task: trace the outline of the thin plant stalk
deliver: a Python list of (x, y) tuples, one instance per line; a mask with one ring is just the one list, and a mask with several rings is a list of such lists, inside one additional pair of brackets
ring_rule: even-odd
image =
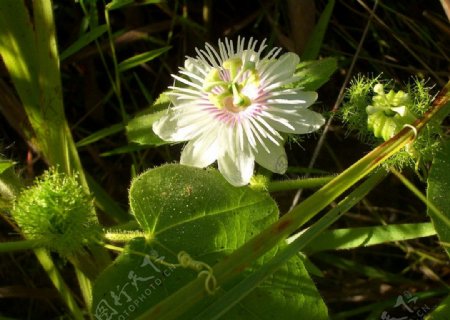
[(85, 319), (81, 310), (78, 306), (72, 293), (62, 277), (50, 256), (48, 252), (44, 249), (35, 249), (34, 251), (37, 258), (49, 277), (56, 288), (59, 292), (61, 297), (65, 303), (72, 315), (74, 319), (79, 320)]
[(433, 211), (433, 213), (447, 225), (450, 226), (450, 220), (435, 204), (428, 199), (427, 200), (426, 196), (419, 190), (403, 175), (394, 168), (389, 169), (411, 192), (429, 208), (429, 210)]
[(322, 186), (331, 181), (335, 176), (325, 176), (327, 177), (304, 178), (297, 179), (293, 180), (286, 180), (269, 182), (267, 189), (268, 192), (273, 192), (291, 190), (295, 190), (301, 188), (317, 188)]

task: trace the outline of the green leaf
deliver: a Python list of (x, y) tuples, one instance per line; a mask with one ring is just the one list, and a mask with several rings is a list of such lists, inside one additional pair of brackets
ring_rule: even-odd
[(431, 223), (418, 223), (414, 224), (402, 224), (382, 226), (366, 227), (344, 229), (330, 230), (323, 232), (321, 236), (312, 241), (307, 247), (305, 251), (309, 253), (327, 250), (338, 250), (369, 246), (396, 241), (401, 241), (435, 235), (436, 233)]
[[(197, 277), (198, 271), (172, 266), (178, 263), (177, 254), (182, 251), (186, 252), (194, 259), (205, 263), (211, 266), (228, 255), (265, 227), (278, 220), (278, 210), (276, 204), (267, 194), (254, 191), (247, 187), (236, 188), (228, 184), (216, 170), (206, 170), (178, 165), (166, 165), (146, 172), (133, 181), (130, 190), (130, 204), (133, 214), (145, 233), (145, 238), (137, 238), (130, 242), (125, 251), (115, 262), (100, 275), (94, 285), (93, 313), (98, 315), (101, 310), (107, 310), (114, 315), (113, 319), (119, 319), (121, 315), (133, 319), (184, 285)], [(224, 319), (269, 319), (274, 317), (289, 318), (300, 312), (307, 318), (321, 319), (326, 312), (325, 308), (317, 308), (319, 296), (300, 259), (296, 256), (284, 266), (225, 315)], [(215, 294), (185, 315), (183, 319), (192, 319), (213, 299), (224, 293), (221, 288)], [(273, 250), (259, 261), (260, 263), (274, 255)], [(115, 304), (114, 296), (118, 296), (118, 302), (123, 305)], [(156, 257), (150, 265), (151, 256)]]
[(132, 143), (127, 145), (126, 145), (107, 151), (100, 154), (100, 156), (105, 157), (107, 157), (115, 155), (124, 154), (148, 149), (148, 147), (144, 145), (141, 145)]
[(105, 33), (108, 29), (107, 25), (101, 25), (99, 26), (94, 28), (80, 37), (80, 38), (67, 48), (60, 54), (60, 61), (62, 61), (82, 49), (91, 42), (95, 40)]
[(314, 255), (314, 259), (324, 263), (328, 264), (334, 268), (341, 269), (350, 274), (355, 275), (362, 275), (370, 279), (380, 279), (387, 282), (394, 283), (411, 283), (412, 281), (400, 275), (395, 273), (391, 273), (377, 267), (373, 267), (367, 264), (357, 262), (351, 259), (346, 259), (341, 257), (337, 254), (330, 254), (321, 252)]
[(0, 28), (4, 31), (0, 33), (0, 54), (24, 107), (34, 110), (35, 106), (39, 100), (38, 74), (39, 70), (38, 58), (36, 54), (36, 42), (35, 35), (32, 31), (32, 22), (26, 9), (24, 1), (18, 1), (10, 0), (8, 1), (0, 1)]
[(120, 132), (124, 129), (124, 125), (122, 123), (118, 123), (111, 126), (97, 131), (83, 139), (77, 142), (75, 146), (80, 147), (86, 146), (104, 138), (109, 136)]
[(317, 59), (322, 45), (324, 36), (328, 26), (330, 18), (334, 8), (335, 0), (329, 0), (323, 12), (320, 17), (318, 22), (314, 29), (310, 38), (301, 57), (303, 61), (304, 60), (310, 60)]
[[(198, 254), (205, 255), (210, 249), (213, 253), (220, 246), (220, 250), (230, 251), (256, 233), (262, 225), (266, 225), (277, 220), (277, 207), (271, 198), (265, 194), (254, 191), (246, 187), (236, 188), (227, 183), (218, 172), (211, 170), (206, 171), (201, 169), (179, 165), (166, 165), (146, 172), (133, 180), (130, 190), (130, 205), (134, 216), (145, 232), (152, 236), (175, 252), (189, 248), (191, 254)], [(203, 229), (204, 235), (198, 229)], [(183, 240), (179, 241), (182, 234)]]
[[(195, 318), (195, 320), (228, 319), (267, 319), (271, 318), (282, 319), (295, 319), (300, 313), (309, 319), (328, 319), (327, 314), (327, 309), (308, 274), (304, 258), (299, 255), (294, 255), (263, 282), (260, 287), (254, 288), (254, 282), (260, 283), (258, 279), (266, 273), (267, 263), (257, 269), (249, 276), (232, 288), (227, 288), (226, 292), (219, 297), (215, 302), (203, 310)], [(287, 303), (291, 307), (280, 310), (280, 304), (286, 304), (286, 300), (290, 300), (286, 296), (286, 292), (295, 292), (299, 290), (308, 295), (308, 299), (303, 300), (304, 296), (297, 295), (290, 297), (293, 299)]]
[(146, 114), (138, 116), (130, 120), (126, 128), (127, 132), (128, 140), (131, 142), (137, 143), (141, 145), (151, 145), (156, 146), (165, 144), (170, 143), (163, 140), (153, 132), (152, 127), (153, 123), (162, 117), (165, 111), (160, 111), (155, 113), (150, 114)]
[(9, 160), (0, 160), (0, 174), (2, 173), (9, 168), (14, 166), (15, 164), (15, 163)]
[[(308, 243), (319, 235), (339, 218), (343, 213), (347, 211), (363, 198), (367, 195), (367, 193), (385, 177), (386, 173), (384, 170), (376, 173), (358, 187), (335, 207), (332, 209), (305, 231), (292, 237), (286, 241), (290, 244), (278, 246), (278, 250), (276, 256), (265, 263), (253, 272), (237, 285), (231, 289), (222, 297), (206, 310), (202, 312), (211, 318), (221, 310), (218, 305), (221, 303), (226, 306), (227, 305), (231, 308), (238, 300), (244, 298), (256, 285), (260, 283), (286, 262), (294, 256), (299, 257), (308, 271), (323, 277), (322, 273), (301, 252)], [(326, 308), (322, 303), (321, 299), (318, 295), (314, 300), (317, 302), (316, 307), (319, 313), (311, 317), (313, 319), (325, 317), (326, 313)], [(313, 295), (315, 291), (311, 291)]]
[(37, 138), (37, 146), (50, 164), (59, 166), (61, 170), (71, 174), (75, 171), (79, 172), (80, 180), (84, 179), (83, 172), (64, 113), (63, 99), (59, 63), (59, 58), (56, 41), (56, 32), (53, 20), (53, 9), (51, 1), (34, 1), (28, 7), (25, 1), (5, 0), (0, 2), (0, 54), (20, 98)]
[(4, 159), (0, 159), (0, 209), (7, 208), (11, 208), (17, 195), (19, 194), (22, 184), (18, 177), (15, 173), (13, 169), (15, 163), (9, 160)]
[(121, 8), (127, 6), (135, 5), (139, 5), (154, 4), (163, 2), (165, 0), (143, 0), (139, 1), (135, 0), (114, 0), (106, 6), (108, 11), (109, 10), (113, 10)]
[(337, 69), (337, 59), (330, 57), (323, 59), (319, 60), (305, 61), (299, 63), (296, 70), (295, 75), (301, 79), (294, 83), (291, 87), (302, 87), (306, 91), (315, 91), (328, 81), (331, 76)]
[(170, 103), (170, 99), (166, 93), (162, 93), (154, 103), (149, 110), (142, 113), (131, 120), (129, 122), (126, 128), (129, 142), (138, 143), (136, 144), (145, 145), (156, 146), (165, 144), (170, 143), (161, 139), (153, 132), (152, 127), (153, 123), (162, 117)]
[(227, 312), (222, 314), (220, 313), (221, 309), (217, 308), (206, 309), (204, 313), (197, 315), (199, 311), (195, 310), (196, 315), (195, 320), (228, 319), (260, 320), (263, 319), (296, 319), (300, 313), (304, 319), (312, 319), (323, 320), (328, 319), (327, 313), (327, 309), (308, 274), (302, 260), (299, 256), (293, 256), (271, 276), (244, 298), (236, 304), (233, 294), (229, 297), (229, 301), (221, 301), (222, 304), (229, 303), (222, 308), (226, 308), (234, 303), (236, 305)]
[[(450, 243), (450, 199), (449, 195), (450, 185), (450, 140), (448, 140), (443, 143), (442, 149), (437, 153), (432, 165), (428, 178), (427, 198), (429, 202), (437, 208), (434, 211), (428, 204), (428, 213), (433, 223), (439, 238), (443, 242)], [(450, 248), (444, 247), (448, 254), (450, 257)]]
[(425, 317), (426, 320), (448, 320), (448, 317), (450, 313), (450, 295), (448, 295), (430, 314)]
[(325, 276), (318, 266), (317, 266), (311, 261), (309, 257), (302, 252), (298, 252), (298, 254), (304, 265), (309, 274), (313, 275), (317, 277), (324, 278)]
[(149, 93), (149, 88), (147, 88), (147, 85), (142, 82), (139, 76), (136, 72), (133, 72), (133, 76), (135, 79), (141, 92), (145, 98), (148, 105), (149, 103), (149, 106), (152, 102), (152, 96), (150, 92)]
[(172, 46), (169, 46), (165, 47), (153, 50), (140, 54), (136, 55), (121, 62), (118, 66), (118, 72), (122, 72), (152, 60), (159, 56), (170, 49), (171, 47)]

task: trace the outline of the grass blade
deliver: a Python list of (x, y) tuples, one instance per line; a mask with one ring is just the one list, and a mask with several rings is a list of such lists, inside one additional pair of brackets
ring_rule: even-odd
[(62, 61), (66, 59), (80, 50), (93, 41), (97, 39), (104, 34), (107, 30), (108, 29), (106, 25), (101, 25), (99, 26), (94, 28), (90, 31), (83, 35), (76, 41), (62, 52), (60, 55), (60, 61)]
[(113, 10), (121, 8), (127, 6), (134, 5), (138, 5), (155, 4), (160, 3), (164, 0), (143, 0), (139, 1), (131, 0), (114, 0), (106, 6), (108, 10)]
[(168, 46), (166, 47), (165, 47), (153, 50), (140, 54), (137, 55), (127, 59), (118, 64), (118, 70), (119, 72), (123, 72), (127, 70), (135, 67), (142, 64), (150, 61), (154, 59), (167, 51), (172, 47)]
[(118, 123), (106, 128), (100, 130), (84, 138), (76, 143), (77, 148), (78, 147), (83, 147), (91, 144), (111, 135), (121, 132), (125, 127), (122, 123)]
[(314, 60), (318, 57), (325, 33), (327, 29), (330, 19), (332, 13), (335, 5), (335, 0), (329, 0), (323, 12), (320, 17), (318, 22), (314, 29), (309, 41), (306, 45), (305, 49), (301, 57), (303, 61), (304, 60)]
[(432, 236), (436, 234), (432, 223), (417, 223), (413, 224), (402, 224), (382, 226), (367, 227), (331, 230), (324, 232), (321, 237), (310, 243), (306, 249), (307, 252), (310, 253), (327, 250), (338, 250), (369, 246), (396, 241), (401, 241), (423, 237)]
[(447, 320), (450, 313), (450, 295), (448, 295), (433, 311), (433, 312), (428, 315), (425, 319), (428, 320)]
[(34, 251), (39, 261), (48, 275), (53, 284), (59, 292), (63, 300), (66, 304), (71, 313), (73, 318), (77, 320), (83, 320), (84, 318), (82, 311), (79, 308), (69, 288), (62, 277), (50, 256), (48, 252), (44, 249), (35, 249)]

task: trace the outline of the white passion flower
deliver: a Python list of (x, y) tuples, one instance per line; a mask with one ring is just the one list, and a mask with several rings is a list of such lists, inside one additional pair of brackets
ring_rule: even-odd
[(184, 67), (180, 68), (178, 75), (172, 75), (176, 80), (176, 85), (170, 87), (169, 96), (173, 104), (164, 116), (152, 125), (154, 132), (166, 141), (174, 142), (189, 141), (182, 151), (180, 164), (204, 168), (218, 160), (218, 168), (227, 181), (236, 187), (248, 184), (253, 174), (255, 161), (273, 172), (282, 174), (288, 169), (283, 138), (279, 132), (298, 134), (306, 134), (319, 129), (325, 121), (321, 114), (306, 109), (318, 99), (316, 92), (305, 92), (298, 89), (288, 89), (284, 87), (298, 80), (294, 73), (300, 57), (293, 53), (286, 53), (277, 58), (282, 48), (275, 48), (265, 55), (261, 54), (267, 46), (264, 40), (257, 49), (258, 42), (250, 38), (247, 44), (244, 38), (238, 38), (236, 45), (230, 40), (218, 41), (218, 51), (207, 43), (204, 50), (196, 49), (197, 58), (187, 57)]

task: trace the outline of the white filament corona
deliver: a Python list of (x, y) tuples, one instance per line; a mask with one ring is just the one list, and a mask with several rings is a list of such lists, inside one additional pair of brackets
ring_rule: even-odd
[(236, 45), (230, 40), (218, 41), (218, 51), (207, 43), (204, 49), (196, 49), (197, 58), (188, 57), (177, 75), (173, 75), (177, 84), (170, 87), (169, 95), (173, 104), (164, 116), (153, 124), (153, 130), (164, 140), (174, 142), (189, 141), (183, 149), (180, 163), (197, 167), (206, 167), (217, 160), (219, 170), (232, 185), (239, 186), (248, 184), (253, 174), (254, 162), (276, 173), (284, 173), (287, 167), (283, 139), (279, 132), (302, 134), (313, 132), (323, 126), (324, 120), (321, 114), (306, 109), (318, 99), (316, 92), (307, 92), (294, 88), (284, 88), (299, 79), (293, 75), (300, 58), (295, 53), (285, 53), (278, 58), (281, 48), (275, 48), (265, 55), (262, 54), (266, 47), (265, 40), (258, 47), (258, 41), (250, 38), (247, 44), (244, 38), (238, 38)]

